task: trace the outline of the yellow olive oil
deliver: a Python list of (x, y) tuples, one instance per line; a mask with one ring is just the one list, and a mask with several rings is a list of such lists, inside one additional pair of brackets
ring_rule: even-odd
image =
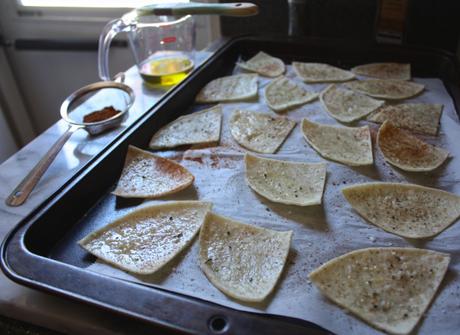
[(146, 60), (140, 65), (139, 70), (140, 74), (146, 83), (156, 86), (169, 86), (174, 85), (182, 81), (193, 68), (194, 64), (192, 60), (185, 56), (174, 56), (172, 57), (150, 58)]

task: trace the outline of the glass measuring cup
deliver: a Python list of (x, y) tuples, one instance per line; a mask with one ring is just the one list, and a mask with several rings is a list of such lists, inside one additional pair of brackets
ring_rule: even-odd
[(114, 37), (121, 32), (126, 32), (139, 72), (145, 81), (154, 85), (167, 86), (175, 84), (182, 80), (194, 67), (195, 25), (192, 15), (215, 15), (238, 16), (249, 16), (258, 14), (258, 7), (251, 3), (205, 3), (189, 2), (191, 3), (159, 4), (148, 5), (134, 10), (117, 19), (109, 22), (104, 28), (99, 40), (99, 52), (98, 57), (99, 75), (102, 80), (110, 80), (110, 76), (108, 64), (108, 59), (110, 44)]
[(112, 39), (120, 32), (127, 32), (130, 45), (140, 74), (146, 82), (153, 85), (166, 86), (177, 84), (193, 69), (195, 60), (195, 24), (194, 19), (190, 14), (181, 17), (169, 16), (137, 16), (133, 11), (120, 18), (109, 22), (104, 28), (99, 41), (99, 50), (98, 61), (100, 78), (104, 80), (110, 80), (109, 65), (109, 50)]

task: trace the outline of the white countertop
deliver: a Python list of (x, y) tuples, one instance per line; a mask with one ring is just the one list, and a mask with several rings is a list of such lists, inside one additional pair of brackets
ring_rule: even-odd
[[(125, 82), (135, 91), (136, 99), (127, 119), (121, 127), (93, 138), (83, 130), (77, 131), (69, 140), (38, 184), (25, 204), (19, 207), (9, 207), (5, 205), (5, 200), (9, 194), (40, 159), (46, 151), (67, 128), (67, 124), (60, 120), (6, 161), (0, 165), (0, 229), (0, 241), (17, 224), (57, 190), (68, 180), (96, 154), (102, 150), (113, 138), (123, 130), (123, 125), (128, 125), (153, 106), (166, 91), (149, 89), (143, 83), (135, 67), (127, 71)], [(65, 333), (78, 334), (117, 334), (132, 333), (135, 324), (121, 317), (103, 311), (91, 306), (43, 293), (18, 285), (6, 278), (4, 274), (0, 271), (0, 314), (5, 316), (45, 327)], [(209, 54), (202, 52), (198, 56), (200, 64)], [(60, 105), (55, 107), (58, 115)]]

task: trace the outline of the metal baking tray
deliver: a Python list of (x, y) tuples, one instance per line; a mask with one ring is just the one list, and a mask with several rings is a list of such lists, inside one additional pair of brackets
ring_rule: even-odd
[(124, 200), (108, 200), (122, 168), (128, 144), (147, 149), (152, 134), (162, 126), (183, 114), (193, 112), (194, 99), (199, 90), (212, 79), (232, 73), (236, 61), (241, 57), (245, 59), (262, 50), (282, 59), (287, 63), (298, 61), (324, 62), (345, 68), (365, 63), (381, 61), (411, 62), (413, 75), (417, 77), (435, 77), (441, 79), (453, 100), (456, 111), (460, 110), (459, 71), (455, 57), (447, 52), (425, 48), (366, 44), (341, 40), (303, 39), (280, 36), (243, 36), (223, 41), (214, 54), (182, 82), (169, 92), (150, 110), (120, 134), (115, 142), (96, 156), (89, 165), (70, 180), (49, 199), (11, 231), (3, 243), (1, 251), (1, 267), (8, 277), (21, 284), (100, 307), (135, 320), (136, 333), (150, 333), (153, 328), (168, 333), (253, 334), (329, 334), (327, 330), (303, 320), (260, 313), (244, 312), (168, 290), (123, 280), (86, 270), (95, 260), (74, 242), (95, 228), (87, 218), (93, 215), (97, 218), (108, 214), (104, 213), (107, 201), (117, 207), (134, 206), (135, 202)]

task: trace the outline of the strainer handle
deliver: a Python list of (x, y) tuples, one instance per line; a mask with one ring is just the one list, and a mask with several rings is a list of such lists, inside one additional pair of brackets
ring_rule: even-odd
[(22, 181), (19, 184), (5, 200), (6, 205), (11, 206), (20, 206), (25, 202), (43, 175), (54, 160), (57, 155), (67, 141), (76, 130), (82, 128), (79, 126), (70, 126), (52, 146), (49, 150)]

